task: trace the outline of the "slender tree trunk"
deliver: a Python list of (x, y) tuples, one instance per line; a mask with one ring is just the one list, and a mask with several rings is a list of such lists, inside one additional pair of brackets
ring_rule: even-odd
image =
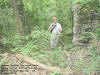
[(22, 16), (19, 14), (21, 13), (19, 8), (19, 4), (17, 4), (17, 0), (9, 0), (11, 1), (11, 5), (14, 10), (16, 18), (19, 28), (19, 34), (22, 35), (23, 35), (23, 25)]
[(28, 24), (27, 16), (26, 15), (23, 2), (22, 0), (18, 0), (18, 4), (19, 2), (18, 6), (19, 12), (23, 25), (23, 30), (24, 34), (29, 34), (31, 32), (31, 28), (30, 24)]
[(99, 7), (100, 5), (100, 0), (99, 1)]

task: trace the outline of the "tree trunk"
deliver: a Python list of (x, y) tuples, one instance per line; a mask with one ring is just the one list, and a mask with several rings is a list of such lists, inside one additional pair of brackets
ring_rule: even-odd
[(20, 2), (18, 5), (17, 0), (9, 0), (11, 1), (11, 5), (14, 10), (16, 18), (19, 28), (19, 34), (22, 35), (23, 35), (23, 22), (22, 17), (19, 7)]
[(18, 0), (18, 6), (20, 17), (22, 21), (23, 25), (23, 30), (24, 34), (27, 34), (31, 32), (31, 28), (29, 23), (28, 25), (28, 21), (25, 13), (24, 5), (22, 0)]
[(100, 0), (99, 1), (99, 7), (100, 5)]
[(74, 21), (73, 32), (74, 33), (72, 42), (73, 42), (74, 45), (77, 46), (79, 45), (79, 41), (81, 32), (82, 25), (81, 27), (79, 15), (78, 13), (81, 7), (79, 6), (81, 5), (76, 4), (72, 6), (74, 7), (72, 8), (73, 10), (73, 17)]

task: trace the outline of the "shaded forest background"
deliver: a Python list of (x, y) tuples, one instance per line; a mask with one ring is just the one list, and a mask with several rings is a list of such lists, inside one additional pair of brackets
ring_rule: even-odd
[[(100, 66), (99, 62), (100, 60), (100, 30), (99, 26), (100, 22), (100, 1), (98, 0), (0, 0), (0, 52), (2, 53), (6, 52), (11, 53), (21, 53), (34, 59), (38, 61), (47, 65), (56, 66), (60, 66), (58, 67), (63, 68), (70, 67), (70, 69), (76, 72), (79, 71), (89, 75), (88, 73), (94, 71), (100, 74)], [(52, 22), (52, 19), (55, 15), (58, 19), (58, 21), (62, 26), (63, 30), (59, 40), (57, 48), (51, 51), (46, 50), (49, 48), (50, 32), (47, 30), (49, 26)], [(81, 46), (76, 47), (73, 43), (73, 38), (75, 42), (74, 38), (78, 38), (78, 44)], [(58, 74), (59, 75), (61, 73), (59, 71), (55, 72), (54, 72), (50, 75), (54, 75)], [(80, 10), (75, 10), (75, 7), (77, 8)], [(90, 64), (87, 63), (90, 62)], [(79, 32), (81, 33), (76, 33)], [(89, 65), (88, 67), (86, 66)]]

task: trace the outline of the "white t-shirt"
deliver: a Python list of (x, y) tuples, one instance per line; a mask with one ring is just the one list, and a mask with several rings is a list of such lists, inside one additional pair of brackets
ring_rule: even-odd
[(52, 32), (52, 34), (60, 34), (60, 33), (62, 30), (62, 28), (60, 24), (58, 23), (54, 24), (56, 23), (52, 23), (50, 26), (51, 30), (52, 29), (52, 25), (56, 25)]

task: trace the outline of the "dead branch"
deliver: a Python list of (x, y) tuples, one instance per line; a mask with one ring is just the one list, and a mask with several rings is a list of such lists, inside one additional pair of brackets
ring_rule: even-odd
[(39, 68), (50, 72), (52, 71), (61, 70), (60, 68), (56, 67), (51, 67), (38, 62), (32, 59), (21, 54), (16, 54), (16, 58), (25, 62), (29, 64), (38, 65)]

